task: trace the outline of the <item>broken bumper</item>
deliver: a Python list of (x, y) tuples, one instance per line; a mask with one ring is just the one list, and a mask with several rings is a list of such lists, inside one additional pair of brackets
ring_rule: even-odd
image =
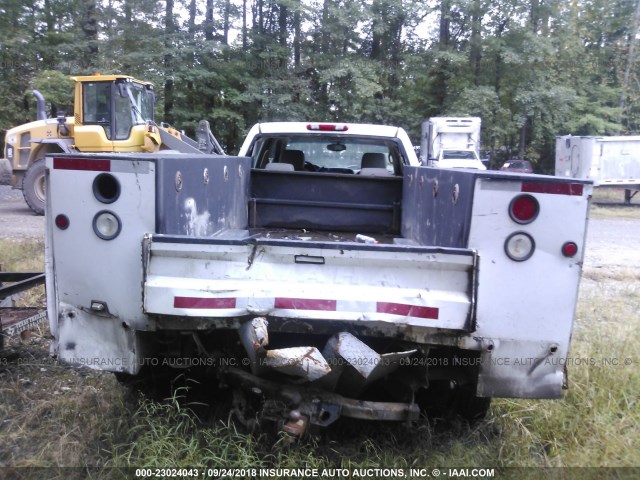
[(270, 398), (276, 398), (284, 402), (288, 410), (290, 422), (297, 421), (301, 418), (306, 418), (310, 424), (326, 427), (334, 422), (341, 416), (359, 419), (386, 421), (413, 421), (418, 419), (420, 413), (419, 408), (416, 404), (393, 402), (376, 402), (351, 399), (338, 394), (308, 387), (285, 385), (281, 383), (258, 377), (248, 372), (235, 368), (229, 368), (221, 373), (222, 380), (228, 384), (237, 386), (254, 395), (264, 395)]

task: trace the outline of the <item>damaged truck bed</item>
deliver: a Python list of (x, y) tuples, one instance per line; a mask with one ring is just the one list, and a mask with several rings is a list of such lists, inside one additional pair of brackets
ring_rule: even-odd
[[(300, 435), (311, 425), (328, 426), (342, 416), (380, 420), (411, 421), (425, 411), (454, 410), (470, 419), (485, 415), (491, 397), (558, 398), (563, 385), (582, 259), (590, 189), (590, 183), (550, 177), (420, 167), (405, 133), (395, 127), (300, 124), (262, 124), (251, 131), (238, 157), (170, 155), (60, 155), (48, 158), (47, 243), (47, 290), (53, 354), (68, 362), (129, 375), (141, 375), (159, 365), (199, 368), (212, 372), (211, 382), (233, 389), (235, 416), (249, 424), (263, 418), (280, 422), (288, 432)], [(526, 288), (508, 288), (518, 278)], [(77, 194), (72, 200), (66, 193), (72, 184)]]

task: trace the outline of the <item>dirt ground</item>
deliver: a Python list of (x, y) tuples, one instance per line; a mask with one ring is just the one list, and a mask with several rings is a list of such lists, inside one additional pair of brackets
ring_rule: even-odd
[[(640, 218), (628, 218), (624, 217), (608, 218), (602, 218), (595, 216), (589, 220), (584, 268), (640, 268), (640, 244), (638, 238), (640, 231)], [(640, 213), (640, 207), (618, 207), (624, 209)]]
[(0, 238), (5, 239), (42, 239), (44, 236), (44, 217), (35, 215), (29, 208), (24, 200), (20, 190), (13, 190), (10, 185), (0, 185)]

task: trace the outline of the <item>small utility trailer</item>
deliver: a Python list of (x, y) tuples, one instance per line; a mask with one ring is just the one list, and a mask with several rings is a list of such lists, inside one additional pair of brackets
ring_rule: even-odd
[(0, 323), (1, 327), (0, 342), (0, 349), (4, 346), (5, 339), (21, 334), (47, 320), (46, 309), (37, 307), (15, 307), (13, 295), (43, 284), (45, 281), (45, 274), (42, 272), (0, 272)]

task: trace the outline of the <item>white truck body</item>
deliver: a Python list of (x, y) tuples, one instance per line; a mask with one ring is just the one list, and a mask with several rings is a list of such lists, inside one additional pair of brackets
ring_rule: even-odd
[(482, 170), (487, 170), (479, 157), (481, 122), (480, 117), (433, 117), (422, 123), (421, 157), (424, 165), (440, 168), (470, 168)]
[[(102, 154), (59, 155), (48, 158), (46, 261), (48, 313), (53, 339), (52, 350), (62, 361), (136, 376), (155, 365), (214, 366), (221, 382), (249, 392), (257, 389), (284, 402), (283, 419), (295, 410), (313, 424), (328, 425), (340, 416), (386, 420), (416, 419), (421, 393), (452, 403), (495, 397), (557, 398), (561, 395), (581, 271), (590, 192), (590, 182), (529, 175), (420, 167), (405, 132), (398, 128), (351, 125), (282, 123), (255, 125), (237, 157), (177, 154), (114, 155)], [(306, 160), (299, 171), (281, 165), (294, 145)], [(364, 165), (368, 152), (385, 159), (386, 165)], [(363, 156), (363, 165), (351, 166), (358, 155)]]

